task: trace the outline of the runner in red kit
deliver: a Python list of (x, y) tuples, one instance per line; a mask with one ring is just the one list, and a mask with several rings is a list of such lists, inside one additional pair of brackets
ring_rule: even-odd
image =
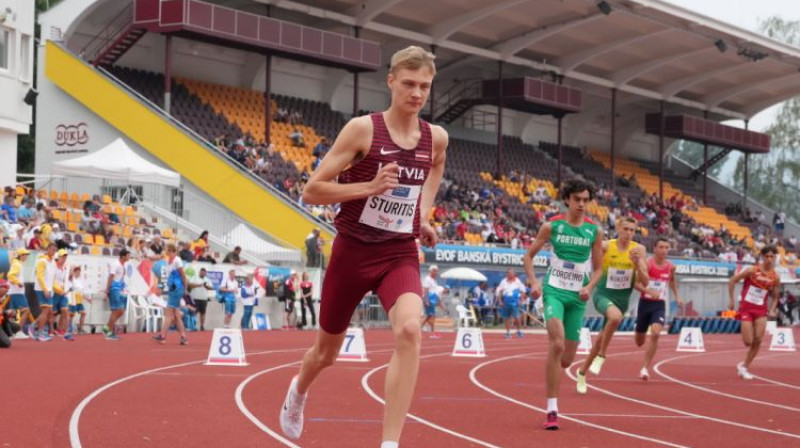
[(395, 351), (390, 362), (385, 385), (386, 403), (383, 422), (382, 448), (397, 448), (414, 390), (419, 366), (421, 297), (422, 292), (416, 238), (429, 247), (436, 243), (436, 235), (427, 220), (443, 174), (448, 135), (442, 128), (424, 122), (417, 116), (426, 102), (435, 73), (434, 56), (420, 47), (409, 47), (394, 54), (387, 82), (393, 96), (391, 106), (386, 111), (352, 119), (342, 130), (332, 148), (305, 187), (302, 198), (306, 204), (342, 204), (335, 222), (338, 234), (333, 243), (330, 262), (322, 285), (319, 332), (315, 344), (305, 355), (299, 374), (292, 379), (280, 417), (282, 430), (289, 438), (298, 439), (302, 433), (304, 405), (307, 391), (320, 372), (335, 361), (354, 311), (367, 291), (375, 291), (387, 311), (396, 340)]
[[(767, 315), (775, 316), (778, 302), (780, 283), (780, 278), (774, 268), (774, 264), (778, 251), (774, 246), (766, 246), (761, 251), (760, 265), (751, 266), (742, 270), (729, 280), (729, 309), (734, 310), (735, 284), (744, 279), (739, 308), (737, 316), (741, 321), (741, 332), (743, 341), (748, 350), (744, 362), (737, 366), (738, 375), (745, 380), (750, 380), (754, 378), (749, 372), (749, 368), (758, 352), (764, 336), (766, 327)], [(770, 294), (772, 298), (772, 303), (768, 305)]]

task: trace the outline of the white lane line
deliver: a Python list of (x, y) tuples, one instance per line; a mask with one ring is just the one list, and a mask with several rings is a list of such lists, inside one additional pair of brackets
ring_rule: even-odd
[[(546, 414), (546, 409), (535, 406), (500, 393), (486, 386), (476, 379), (476, 372), (489, 365), (499, 362), (505, 361), (516, 358), (518, 356), (510, 356), (490, 361), (485, 362), (473, 368), (470, 372), (470, 380), (477, 386), (490, 394), (521, 406)], [(560, 415), (560, 418), (605, 431), (629, 437), (659, 444), (676, 448), (688, 448), (687, 446), (677, 444), (662, 440), (624, 431), (593, 423), (565, 415)], [(640, 352), (630, 352), (634, 354)]]
[[(83, 399), (74, 410), (70, 418), (69, 427), (69, 437), (72, 448), (83, 448), (79, 432), (79, 423), (83, 412), (87, 405), (98, 396), (105, 391), (117, 385), (136, 378), (171, 369), (204, 363), (206, 359), (196, 361), (186, 362), (148, 370), (132, 374), (101, 386)], [(295, 352), (308, 350), (305, 348), (300, 349), (294, 349), (276, 350), (257, 352), (247, 354), (252, 356), (269, 354)]]
[[(69, 427), (69, 433), (70, 443), (72, 448), (83, 448), (79, 432), (79, 423), (83, 412), (87, 405), (99, 395), (103, 392), (121, 383), (140, 377), (154, 373), (176, 368), (204, 363), (206, 358), (201, 360), (171, 365), (139, 372), (119, 379), (101, 386), (82, 400), (74, 410), (70, 418)], [(268, 354), (296, 352), (306, 351), (307, 347), (302, 348), (275, 350), (247, 353), (251, 356), (256, 356)], [(381, 343), (374, 346), (394, 345), (394, 343)]]
[(664, 378), (678, 384), (713, 394), (747, 402), (781, 409), (796, 412), (800, 412), (800, 408), (783, 405), (771, 402), (763, 401), (723, 392), (701, 386), (681, 380), (661, 372), (660, 367), (670, 362), (682, 359), (705, 355), (705, 353), (695, 354), (679, 356), (665, 359), (658, 363), (654, 367), (654, 371)]
[[(290, 448), (300, 448), (300, 447), (276, 431), (272, 429), (257, 418), (247, 407), (244, 403), (242, 396), (245, 388), (248, 384), (256, 378), (265, 374), (281, 369), (301, 364), (303, 361), (298, 361), (289, 363), (263, 370), (251, 375), (240, 383), (235, 392), (235, 400), (240, 412), (258, 428), (263, 432)], [(381, 353), (389, 353), (394, 351), (394, 348), (390, 349), (369, 351), (374, 354)], [(434, 348), (444, 348), (442, 345), (432, 347)], [(432, 348), (430, 345), (425, 348)]]
[(613, 414), (591, 413), (571, 413), (567, 414), (564, 414), (573, 417), (603, 417), (626, 418), (654, 418), (679, 419), (693, 419), (697, 417), (678, 415), (650, 415), (628, 414)]
[(753, 377), (762, 381), (773, 384), (774, 385), (785, 387), (797, 390), (800, 390), (800, 386), (795, 385), (781, 382), (771, 379), (756, 375), (753, 375)]
[[(489, 448), (501, 448), (492, 444), (449, 429), (441, 426), (410, 413), (406, 413), (407, 417), (432, 428), (450, 435), (473, 443), (482, 446)], [(380, 403), (385, 406), (385, 401), (371, 389), (368, 383), (370, 377), (375, 373), (386, 368), (390, 365), (388, 363), (375, 368), (363, 376), (361, 381), (362, 387), (371, 397)], [(420, 360), (431, 357), (450, 355), (450, 351), (441, 353), (421, 356)]]
[[(666, 411), (673, 412), (683, 415), (714, 422), (768, 433), (793, 438), (800, 439), (799, 435), (772, 430), (746, 424), (726, 420), (690, 412), (670, 407), (644, 401), (619, 394), (588, 384), (589, 388), (610, 396), (650, 407)], [(567, 374), (574, 382), (577, 379), (570, 369), (583, 361), (579, 361), (572, 364), (567, 370)], [(714, 352), (715, 354), (724, 352)]]
[(273, 430), (265, 424), (260, 421), (256, 416), (251, 413), (244, 403), (242, 397), (242, 393), (244, 389), (251, 381), (260, 376), (283, 368), (299, 365), (303, 361), (297, 361), (273, 367), (256, 373), (250, 376), (239, 384), (235, 392), (235, 399), (237, 406), (244, 416), (259, 429), (276, 440), (291, 448), (300, 448), (300, 447), (279, 433)]

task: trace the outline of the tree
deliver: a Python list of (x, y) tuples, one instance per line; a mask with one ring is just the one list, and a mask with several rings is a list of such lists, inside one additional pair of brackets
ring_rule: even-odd
[[(771, 136), (771, 151), (766, 155), (750, 155), (748, 162), (748, 196), (775, 210), (782, 210), (795, 221), (800, 221), (800, 208), (796, 204), (800, 203), (800, 145), (800, 96), (787, 101), (781, 105), (775, 121), (764, 131)], [(735, 150), (708, 171), (711, 176), (739, 191), (743, 191), (745, 158)], [(800, 48), (800, 21), (787, 21), (779, 17), (770, 17), (761, 22), (759, 30), (768, 37)], [(679, 141), (674, 154), (694, 166), (700, 166), (703, 162), (703, 152), (702, 145), (686, 141)], [(722, 172), (726, 162), (735, 157), (735, 169), (732, 177), (726, 176)], [(722, 149), (709, 147), (709, 158)]]
[[(764, 155), (750, 155), (748, 165), (748, 195), (774, 209), (783, 211), (796, 221), (800, 221), (800, 209), (797, 205), (800, 199), (800, 129), (800, 97), (794, 97), (781, 105), (775, 120), (766, 131), (771, 137), (771, 151)], [(800, 46), (800, 21), (787, 21), (779, 17), (771, 17), (760, 23), (760, 31), (770, 38), (787, 43), (796, 47)], [(737, 189), (744, 189), (744, 157), (738, 161), (734, 177), (734, 184)]]

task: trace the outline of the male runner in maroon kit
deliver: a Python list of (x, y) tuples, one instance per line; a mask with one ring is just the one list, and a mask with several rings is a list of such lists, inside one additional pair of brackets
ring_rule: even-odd
[(431, 248), (436, 242), (436, 235), (427, 220), (443, 175), (448, 135), (442, 128), (424, 122), (417, 116), (426, 102), (435, 73), (434, 56), (421, 48), (413, 46), (396, 52), (392, 58), (388, 81), (392, 99), (391, 106), (384, 112), (353, 118), (341, 131), (332, 148), (305, 187), (302, 198), (306, 204), (331, 204), (341, 202), (341, 209), (335, 221), (338, 234), (333, 243), (331, 259), (322, 285), (319, 332), (314, 346), (305, 354), (299, 374), (292, 379), (280, 417), (282, 431), (292, 439), (300, 438), (303, 426), (303, 409), (308, 389), (321, 371), (333, 364), (338, 354), (353, 312), (367, 291), (375, 291), (388, 314), (397, 343), (386, 374), (382, 448), (397, 448), (415, 387), (418, 372), (421, 334), (419, 317), (422, 311), (421, 286), (416, 238)]

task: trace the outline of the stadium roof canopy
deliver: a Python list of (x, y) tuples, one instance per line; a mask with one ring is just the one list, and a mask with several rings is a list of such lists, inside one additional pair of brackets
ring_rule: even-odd
[[(319, 18), (319, 26), (326, 22), (361, 27), (363, 37), (384, 43), (388, 53), (411, 41), (436, 46), (440, 73), (445, 76), (472, 67), (496, 68), (496, 61), (504, 61), (523, 70), (564, 75), (570, 83), (578, 82), (583, 89), (616, 88), (642, 99), (662, 100), (696, 110), (707, 110), (718, 118), (749, 118), (767, 107), (800, 94), (800, 49), (773, 40), (659, 0), (499, 0), (302, 0), (235, 0), (216, 2), (244, 9), (253, 3), (269, 4), (276, 8)], [(599, 2), (610, 6), (610, 15), (602, 11)]]

